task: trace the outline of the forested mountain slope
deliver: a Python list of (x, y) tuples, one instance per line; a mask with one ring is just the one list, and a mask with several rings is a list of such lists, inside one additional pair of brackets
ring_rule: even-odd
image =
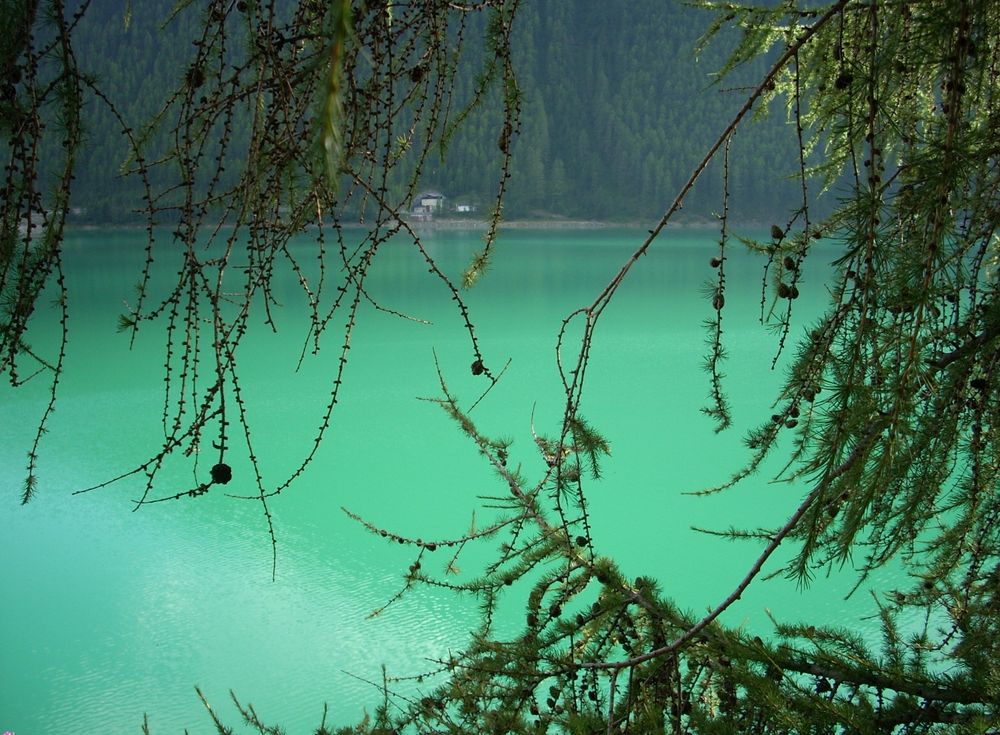
[[(513, 143), (512, 175), (504, 212), (506, 217), (564, 217), (613, 220), (644, 220), (662, 212), (744, 97), (746, 91), (713, 85), (713, 73), (724, 63), (724, 49), (712, 46), (696, 59), (695, 43), (709, 21), (708, 13), (665, 0), (575, 0), (571, 2), (525, 2), (515, 28), (517, 76), (522, 95), (521, 128)], [(88, 11), (76, 36), (79, 59), (136, 132), (159, 111), (166, 96), (183, 81), (199, 10), (192, 6), (169, 21), (172, 0), (152, 0), (141, 3), (95, 3)], [(731, 155), (731, 214), (740, 219), (778, 219), (802, 199), (798, 185), (787, 178), (796, 168), (794, 131), (781, 108), (772, 110), (768, 120), (735, 135)], [(453, 139), (444, 156), (424, 166), (423, 186), (443, 192), (450, 202), (466, 202), (485, 212), (495, 199), (500, 124), (499, 91), (494, 91)], [(74, 205), (85, 210), (85, 220), (103, 222), (126, 221), (141, 204), (138, 181), (118, 174), (129, 153), (125, 139), (107, 106), (95, 99), (88, 105), (88, 144), (79, 166)], [(686, 202), (686, 217), (708, 217), (721, 206), (721, 166), (716, 163)], [(459, 94), (469, 96), (482, 66), (483, 28), (470, 26), (466, 51), (460, 62)], [(154, 184), (167, 182), (170, 173), (153, 170)], [(152, 151), (170, 141), (152, 142)]]

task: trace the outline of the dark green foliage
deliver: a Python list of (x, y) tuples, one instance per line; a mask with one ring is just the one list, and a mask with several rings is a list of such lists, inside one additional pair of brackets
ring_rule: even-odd
[[(516, 88), (503, 80), (503, 66), (495, 53), (499, 19), (469, 18), (465, 53), (449, 62), (456, 65), (456, 106), (449, 117), (438, 151), (425, 168), (425, 184), (479, 205), (480, 218), (492, 210), (496, 186), (495, 172), (507, 147), (514, 155), (504, 217), (561, 216), (589, 219), (633, 219), (655, 217), (740, 100), (739, 94), (712, 83), (725, 55), (710, 47), (692, 64), (696, 41), (711, 15), (678, 3), (643, 0), (625, 5), (587, 0), (570, 5), (529, 3), (519, 10), (512, 34)], [(189, 66), (188, 44), (198, 31), (199, 13), (192, 7), (171, 16), (169, 0), (133, 4), (129, 18), (117, 4), (97, 4), (88, 9), (74, 37), (81, 64), (117, 106), (128, 125), (138, 131), (161, 110), (163, 90), (173, 88), (183, 77), (201, 91), (216, 73), (205, 65)], [(131, 166), (129, 147), (112, 113), (94, 99), (89, 109), (86, 145), (82, 148), (73, 205), (81, 209), (77, 222), (141, 222), (142, 190), (138, 179), (118, 174)], [(763, 211), (777, 213), (796, 195), (792, 149), (784, 133), (784, 116), (775, 111), (751, 134), (734, 140), (733, 213), (737, 219), (758, 219)], [(688, 202), (684, 212), (691, 218), (710, 218), (722, 194), (718, 175), (704, 181)], [(338, 89), (330, 86), (318, 113), (323, 120), (338, 115)], [(504, 132), (503, 106), (521, 106), (521, 126)], [(232, 120), (237, 140), (249, 136), (252, 118), (240, 113)], [(163, 153), (171, 142), (148, 129), (141, 136)], [(225, 150), (227, 172), (236, 172), (244, 150)], [(353, 43), (349, 25), (335, 22), (326, 31)], [(336, 149), (336, 126), (322, 132), (323, 151)], [(419, 63), (407, 72), (424, 84), (434, 81)], [(157, 186), (167, 183), (162, 170), (149, 173)], [(404, 186), (405, 179), (394, 176), (389, 185)], [(345, 214), (356, 205), (347, 201)]]

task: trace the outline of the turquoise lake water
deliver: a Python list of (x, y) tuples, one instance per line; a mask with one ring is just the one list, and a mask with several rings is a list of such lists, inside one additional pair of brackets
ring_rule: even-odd
[[(260, 505), (216, 493), (132, 510), (143, 483), (134, 477), (85, 495), (71, 495), (143, 462), (161, 441), (163, 333), (146, 329), (131, 350), (115, 326), (142, 263), (142, 235), (118, 231), (77, 233), (67, 240), (67, 278), (71, 301), (69, 351), (58, 406), (41, 449), (38, 497), (25, 507), (18, 504), (27, 449), (45, 402), (45, 384), (0, 388), (0, 594), (0, 728), (22, 735), (138, 732), (145, 712), (153, 734), (215, 731), (193, 688), (198, 684), (225, 722), (240, 723), (227, 692), (253, 704), (263, 719), (295, 733), (313, 732), (328, 702), (329, 723), (353, 723), (378, 703), (383, 662), (391, 675), (417, 674), (461, 647), (476, 624), (476, 600), (420, 588), (376, 618), (367, 617), (398, 590), (414, 553), (371, 535), (342, 512), (342, 506), (404, 536), (451, 538), (490, 517), (479, 498), (501, 491), (490, 469), (440, 409), (417, 398), (439, 394), (434, 353), (452, 390), (468, 405), (484, 387), (470, 372), (472, 350), (448, 294), (406, 242), (388, 244), (373, 267), (366, 287), (382, 305), (431, 322), (423, 325), (365, 307), (354, 333), (344, 389), (319, 456), (293, 487), (271, 502), (278, 543), (277, 580), (271, 581), (271, 547)], [(779, 526), (801, 499), (802, 491), (758, 474), (725, 494), (700, 499), (683, 494), (725, 481), (749, 457), (740, 437), (767, 415), (787, 358), (770, 370), (777, 338), (758, 323), (762, 261), (732, 252), (725, 315), (728, 380), (736, 426), (719, 436), (701, 412), (709, 391), (702, 322), (714, 312), (702, 292), (717, 248), (715, 231), (667, 232), (638, 264), (598, 326), (582, 413), (613, 445), (602, 480), (589, 486), (596, 552), (617, 558), (627, 576), (650, 575), (683, 605), (699, 612), (721, 601), (745, 573), (758, 549), (696, 534), (689, 527)], [(563, 399), (554, 357), (560, 320), (591, 300), (645, 236), (640, 230), (512, 230), (503, 235), (490, 274), (467, 297), (485, 360), (494, 372), (511, 360), (505, 376), (473, 414), (486, 434), (514, 438), (513, 455), (529, 476), (542, 470), (531, 438), (531, 415), (540, 434), (558, 431)], [(339, 354), (339, 335), (331, 331), (324, 352), (294, 372), (307, 327), (294, 279), (278, 290), (277, 335), (259, 325), (242, 346), (243, 382), (266, 483), (279, 482), (302, 460), (326, 406), (331, 370)], [(802, 591), (783, 579), (755, 584), (727, 614), (726, 621), (768, 633), (767, 610), (782, 619), (808, 618), (874, 632), (870, 596), (863, 591), (844, 601), (853, 579), (845, 575)], [(808, 260), (793, 336), (801, 334), (825, 305), (824, 266), (839, 254), (831, 243)], [(457, 278), (480, 242), (478, 232), (431, 231), (423, 237), (444, 270)], [(190, 469), (176, 468), (161, 477), (164, 495), (193, 487)], [(245, 468), (234, 461), (235, 478), (225, 491), (255, 493)], [(477, 555), (459, 560), (460, 578), (471, 576)], [(514, 627), (524, 618), (514, 599), (507, 624)], [(304, 237), (295, 250), (307, 259), (312, 242)], [(44, 324), (35, 345), (45, 347)]]

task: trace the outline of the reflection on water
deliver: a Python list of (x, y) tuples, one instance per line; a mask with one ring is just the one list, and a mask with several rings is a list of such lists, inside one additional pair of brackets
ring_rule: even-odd
[[(489, 469), (438, 408), (415, 398), (437, 394), (435, 353), (453, 391), (469, 401), (483, 388), (468, 371), (471, 350), (447, 292), (406, 245), (390, 244), (369, 275), (368, 290), (384, 306), (433, 322), (430, 326), (366, 309), (356, 329), (346, 383), (326, 444), (299, 482), (272, 502), (278, 545), (277, 580), (270, 581), (271, 547), (259, 505), (226, 497), (215, 488), (204, 497), (132, 509), (142, 484), (133, 478), (80, 497), (69, 493), (138, 465), (160, 438), (162, 343), (152, 330), (142, 333), (133, 352), (113, 327), (143, 254), (134, 234), (94, 232), (70, 241), (66, 276), (73, 300), (70, 351), (61, 399), (43, 448), (39, 497), (23, 509), (16, 505), (25, 449), (45, 397), (43, 386), (4, 392), (0, 440), (3, 624), (0, 628), (0, 727), (23, 733), (136, 731), (148, 711), (153, 732), (206, 732), (211, 723), (193, 692), (199, 684), (224, 718), (237, 722), (227, 690), (252, 703), (265, 720), (300, 732), (316, 726), (328, 701), (333, 722), (350, 723), (379, 701), (382, 662), (396, 675), (416, 674), (461, 645), (476, 624), (476, 600), (419, 589), (374, 619), (367, 617), (399, 589), (413, 552), (371, 536), (341, 512), (342, 505), (405, 536), (446, 539), (466, 531), (479, 498), (498, 491)], [(720, 497), (694, 498), (683, 493), (724, 481), (745, 457), (739, 436), (768, 409), (768, 391), (781, 377), (768, 370), (776, 341), (758, 325), (760, 269), (748, 256), (732, 259), (726, 315), (729, 386), (739, 426), (718, 438), (700, 410), (708, 391), (700, 324), (711, 308), (701, 295), (715, 234), (673, 234), (653, 250), (628, 280), (598, 330), (583, 413), (613, 442), (604, 480), (590, 489), (597, 551), (617, 557), (628, 575), (653, 574), (680, 603), (698, 611), (716, 603), (742, 576), (755, 549), (698, 536), (689, 527), (777, 525), (798, 501), (800, 490), (759, 477)], [(530, 416), (542, 430), (555, 427), (562, 413), (554, 356), (556, 329), (566, 313), (589, 302), (643, 233), (601, 230), (584, 232), (512, 232), (502, 240), (493, 272), (467, 296), (486, 360), (495, 370), (511, 359), (506, 376), (474, 414), (487, 434), (515, 437), (512, 458), (530, 472), (540, 469), (531, 443)], [(326, 351), (294, 372), (306, 331), (294, 282), (279, 289), (278, 335), (263, 329), (249, 335), (242, 349), (243, 383), (267, 485), (277, 484), (302, 461), (325, 405), (340, 336), (330, 333)], [(752, 588), (728, 618), (767, 631), (766, 608), (780, 616), (839, 621), (866, 608), (865, 594), (844, 603), (847, 578), (801, 594), (782, 580)], [(479, 233), (432, 232), (427, 243), (448, 273), (458, 274), (479, 242)], [(165, 496), (194, 486), (190, 467), (180, 463), (163, 474), (158, 490)], [(253, 495), (249, 466), (236, 460), (229, 490)], [(799, 307), (805, 318), (822, 307), (818, 287), (809, 297), (807, 272)], [(443, 574), (447, 558), (428, 556), (423, 567)], [(467, 577), (476, 558), (460, 562)], [(521, 616), (513, 604), (509, 626)]]

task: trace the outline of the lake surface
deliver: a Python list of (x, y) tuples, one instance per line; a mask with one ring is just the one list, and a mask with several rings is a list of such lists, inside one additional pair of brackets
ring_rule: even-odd
[[(453, 538), (489, 516), (478, 498), (502, 491), (474, 448), (438, 408), (416, 398), (439, 395), (434, 354), (452, 390), (468, 405), (484, 387), (469, 371), (473, 353), (448, 293), (404, 241), (387, 245), (369, 275), (368, 291), (385, 306), (433, 322), (429, 326), (364, 307), (354, 335), (344, 391), (319, 456), (294, 486), (271, 502), (278, 543), (277, 578), (271, 581), (271, 546), (259, 504), (216, 493), (132, 510), (143, 483), (134, 477), (86, 495), (70, 494), (141, 464), (161, 442), (163, 336), (145, 329), (132, 350), (115, 325), (142, 264), (142, 235), (119, 231), (77, 233), (66, 241), (71, 336), (59, 401), (41, 450), (38, 497), (25, 507), (18, 506), (26, 455), (47, 392), (44, 384), (0, 388), (0, 594), (0, 729), (29, 734), (138, 732), (145, 712), (153, 733), (215, 732), (193, 688), (199, 685), (225, 722), (239, 724), (228, 690), (291, 733), (313, 732), (327, 701), (330, 723), (352, 724), (378, 703), (383, 662), (393, 676), (419, 673), (464, 644), (476, 623), (476, 600), (419, 588), (377, 617), (367, 617), (399, 589), (414, 553), (370, 534), (341, 511), (342, 506), (407, 537)], [(718, 235), (712, 231), (666, 233), (631, 274), (597, 330), (583, 414), (612, 442), (603, 480), (589, 485), (596, 551), (617, 558), (627, 576), (654, 575), (667, 593), (695, 611), (716, 605), (742, 577), (758, 549), (696, 534), (689, 527), (780, 526), (802, 493), (759, 474), (724, 495), (696, 499), (683, 493), (723, 482), (748, 458), (740, 440), (746, 429), (766, 417), (785, 362), (770, 370), (776, 337), (758, 323), (762, 261), (733, 252), (724, 320), (730, 360), (724, 365), (737, 425), (719, 436), (701, 410), (709, 391), (702, 322), (714, 313), (703, 293)], [(511, 359), (505, 376), (473, 414), (488, 435), (514, 438), (514, 455), (530, 476), (541, 469), (532, 443), (531, 416), (539, 433), (556, 433), (563, 408), (554, 347), (561, 318), (590, 302), (645, 235), (638, 230), (512, 231), (503, 234), (491, 272), (467, 297), (485, 360), (495, 372)], [(291, 280), (275, 335), (261, 325), (243, 344), (244, 382), (266, 483), (278, 482), (301, 461), (321, 417), (340, 343), (334, 331), (321, 354), (293, 372), (308, 328)], [(847, 575), (801, 591), (782, 579), (755, 585), (728, 614), (727, 621), (768, 633), (767, 609), (783, 620), (807, 618), (875, 631), (867, 592), (843, 599), (852, 581)], [(837, 254), (833, 245), (809, 259), (793, 335), (801, 334), (824, 305), (823, 272)], [(477, 232), (431, 231), (424, 242), (456, 279), (481, 241)], [(170, 470), (158, 482), (165, 495), (193, 487), (191, 471)], [(235, 478), (225, 491), (255, 493), (245, 471), (234, 463)], [(474, 554), (459, 562), (461, 579), (472, 575)], [(514, 627), (524, 618), (515, 600), (506, 624)], [(307, 258), (311, 240), (295, 245)]]

